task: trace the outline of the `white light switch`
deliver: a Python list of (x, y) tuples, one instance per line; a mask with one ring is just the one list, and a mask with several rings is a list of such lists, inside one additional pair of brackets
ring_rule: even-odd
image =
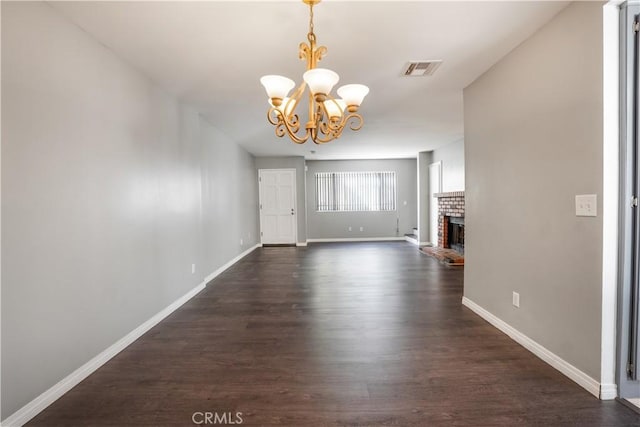
[(518, 308), (520, 307), (520, 297), (519, 293), (515, 292), (513, 292), (512, 295), (512, 305)]
[(576, 212), (576, 216), (582, 216), (597, 217), (597, 195), (593, 194), (588, 195), (575, 195)]

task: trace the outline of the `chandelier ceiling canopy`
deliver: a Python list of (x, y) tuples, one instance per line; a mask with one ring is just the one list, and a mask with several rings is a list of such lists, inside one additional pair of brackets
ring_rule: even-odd
[[(308, 44), (303, 42), (299, 46), (299, 58), (307, 63), (307, 70), (303, 75), (303, 80), (291, 96), (287, 96), (295, 86), (295, 82), (287, 77), (272, 75), (263, 76), (260, 81), (265, 88), (269, 99), (268, 121), (275, 126), (275, 133), (279, 138), (287, 134), (294, 143), (302, 144), (310, 139), (317, 144), (327, 143), (339, 137), (348, 123), (352, 130), (360, 130), (363, 124), (363, 117), (356, 112), (369, 91), (369, 87), (359, 84), (347, 84), (337, 89), (337, 95), (341, 98), (334, 98), (330, 92), (339, 80), (338, 73), (324, 68), (317, 68), (317, 64), (327, 52), (326, 46), (316, 46), (316, 39), (313, 22), (313, 7), (322, 0), (301, 0), (309, 6), (310, 14)], [(308, 120), (301, 131), (300, 120), (296, 110), (308, 86), (309, 90), (308, 101)]]

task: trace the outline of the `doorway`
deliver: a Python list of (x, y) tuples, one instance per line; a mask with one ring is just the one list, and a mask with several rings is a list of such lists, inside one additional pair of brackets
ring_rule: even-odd
[(273, 244), (290, 244), (295, 245), (297, 238), (296, 189), (296, 169), (259, 169), (259, 198), (261, 243), (266, 245)]
[(429, 189), (428, 193), (429, 201), (429, 240), (433, 247), (438, 246), (438, 199), (434, 197), (435, 194), (442, 192), (442, 163), (441, 161), (434, 163), (429, 165)]
[(621, 222), (620, 233), (620, 282), (618, 291), (617, 376), (618, 393), (621, 398), (629, 399), (640, 398), (640, 210), (638, 199), (640, 192), (640, 150), (638, 138), (639, 134), (640, 110), (639, 102), (640, 92), (640, 4), (626, 3), (621, 6), (621, 65), (621, 114), (620, 145), (621, 153), (620, 218)]

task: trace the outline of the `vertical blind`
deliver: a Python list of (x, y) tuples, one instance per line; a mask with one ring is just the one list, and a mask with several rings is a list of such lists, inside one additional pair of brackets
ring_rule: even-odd
[(315, 174), (316, 194), (316, 211), (321, 212), (362, 211), (396, 211), (396, 172), (324, 172)]

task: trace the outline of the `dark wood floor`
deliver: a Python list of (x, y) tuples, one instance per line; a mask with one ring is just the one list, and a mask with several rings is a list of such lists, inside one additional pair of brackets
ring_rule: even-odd
[(445, 267), (408, 244), (407, 243), (316, 244), (305, 248), (266, 248), (257, 250), (217, 278), (208, 288), (36, 417), (29, 426), (134, 425), (192, 425), (193, 412), (241, 413), (243, 425), (318, 426), (322, 425), (513, 426), (521, 425), (640, 426), (640, 416), (615, 401), (601, 402), (461, 305), (463, 271)]

